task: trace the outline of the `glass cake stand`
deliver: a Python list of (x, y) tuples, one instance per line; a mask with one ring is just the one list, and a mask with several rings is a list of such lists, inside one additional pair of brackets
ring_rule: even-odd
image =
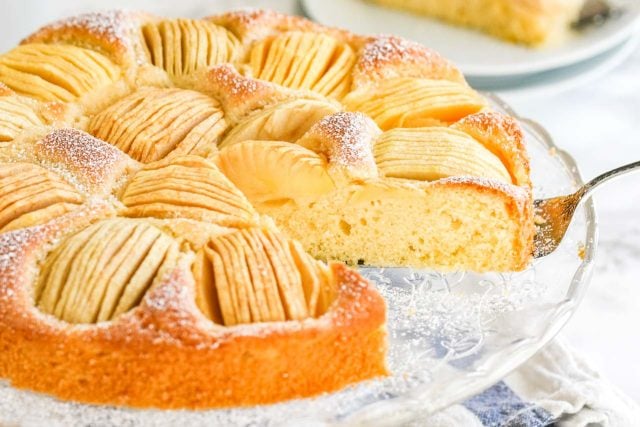
[[(147, 426), (178, 425), (201, 426), (224, 425), (334, 425), (338, 424), (393, 425), (421, 418), (473, 395), (492, 385), (530, 358), (556, 335), (577, 308), (586, 290), (591, 275), (597, 238), (596, 221), (593, 203), (589, 200), (579, 208), (563, 242), (556, 252), (535, 262), (524, 272), (504, 274), (441, 273), (407, 268), (362, 268), (361, 273), (374, 282), (388, 303), (389, 365), (392, 375), (387, 378), (364, 382), (335, 393), (264, 406), (202, 411), (178, 411), (138, 410), (64, 402), (44, 395), (15, 389), (5, 382), (0, 382), (0, 425), (39, 426)], [(548, 133), (533, 121), (520, 118), (530, 155), (535, 198), (569, 193), (583, 182), (573, 160), (566, 152), (556, 148)], [(495, 109), (518, 116), (498, 98), (489, 94)]]

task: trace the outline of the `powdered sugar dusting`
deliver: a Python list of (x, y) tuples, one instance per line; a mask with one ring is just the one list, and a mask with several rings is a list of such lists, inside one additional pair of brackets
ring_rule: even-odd
[(244, 8), (240, 8), (236, 10), (224, 14), (225, 19), (227, 19), (241, 25), (246, 26), (260, 21), (264, 19), (272, 19), (272, 17), (278, 16), (277, 12), (270, 10), (266, 10), (248, 7)]
[(211, 83), (225, 95), (229, 94), (234, 96), (245, 97), (251, 95), (255, 95), (259, 90), (264, 88), (266, 85), (254, 79), (250, 79), (240, 75), (231, 65), (225, 64), (224, 65), (216, 66), (211, 68), (208, 73), (208, 77)]
[(343, 166), (373, 166), (375, 169), (375, 162), (372, 149), (374, 135), (377, 128), (370, 118), (362, 113), (340, 112), (335, 114), (325, 117), (314, 126), (315, 130), (329, 140), (331, 144), (327, 149), (331, 163)]
[(51, 122), (57, 120), (63, 120), (68, 108), (68, 105), (61, 102), (53, 101), (49, 101), (51, 102), (46, 102), (39, 105), (40, 109), (39, 110), (43, 117)]
[(110, 10), (108, 11), (87, 13), (63, 19), (56, 22), (45, 28), (56, 31), (60, 31), (72, 28), (81, 28), (113, 44), (128, 45), (129, 43), (130, 26), (128, 24), (128, 12), (123, 10)]
[(417, 56), (424, 58), (429, 58), (435, 55), (439, 57), (435, 52), (415, 42), (399, 37), (391, 35), (381, 35), (376, 37), (373, 41), (365, 45), (364, 49), (361, 56), (361, 65), (366, 68), (379, 66), (380, 64), (396, 62), (415, 62)]
[(66, 128), (56, 130), (46, 136), (36, 144), (36, 148), (49, 160), (57, 163), (61, 163), (67, 167), (78, 171), (93, 185), (101, 183), (109, 168), (120, 159), (123, 155), (118, 149), (105, 142), (77, 129)]
[[(504, 319), (514, 315), (526, 316), (528, 312), (520, 309), (536, 307), (536, 303), (550, 301), (545, 283), (531, 282), (536, 276), (526, 273), (507, 278), (502, 275), (477, 276), (463, 273), (441, 274), (419, 270), (370, 268), (363, 271), (387, 301), (389, 307), (388, 330), (390, 338), (389, 365), (392, 375), (358, 384), (339, 391), (307, 399), (298, 399), (271, 405), (211, 410), (189, 411), (120, 408), (109, 406), (86, 405), (62, 401), (47, 396), (14, 389), (0, 382), (0, 420), (22, 422), (26, 419), (37, 425), (53, 417), (63, 425), (81, 426), (91, 424), (110, 426), (180, 425), (199, 426), (222, 425), (310, 425), (342, 423), (357, 424), (363, 413), (372, 412), (380, 419), (394, 425), (402, 423), (402, 415), (395, 417), (412, 408), (402, 396), (411, 397), (411, 393), (428, 391), (431, 398), (442, 397), (442, 390), (451, 385), (452, 377), (458, 392), (480, 376), (473, 377), (497, 351), (491, 346), (505, 337), (494, 326)], [(238, 328), (238, 334), (256, 335), (266, 330), (264, 323)], [(283, 327), (290, 331), (308, 321), (273, 323), (274, 328)], [(526, 328), (512, 325), (508, 332), (516, 337), (526, 336)], [(452, 375), (457, 367), (466, 381)], [(370, 417), (358, 424), (371, 425)], [(361, 287), (372, 286), (362, 282)], [(342, 345), (337, 339), (335, 345)]]
[[(46, 231), (46, 226), (42, 225), (24, 229), (17, 230), (8, 233), (0, 234), (0, 276), (6, 280), (11, 278), (15, 272), (13, 269), (18, 258), (23, 255), (26, 247), (39, 236), (42, 236)], [(4, 290), (4, 287), (0, 287), (0, 291)]]
[(521, 146), (524, 138), (522, 130), (517, 121), (511, 117), (497, 112), (489, 111), (484, 111), (479, 113), (467, 116), (460, 121), (463, 124), (473, 126), (485, 131), (489, 131), (494, 128), (501, 128), (512, 143)]
[(531, 192), (522, 187), (505, 183), (497, 180), (483, 177), (471, 176), (457, 176), (441, 179), (435, 182), (442, 183), (463, 184), (478, 185), (490, 189), (499, 191), (508, 195), (512, 199), (516, 201), (520, 206), (524, 206), (526, 204), (530, 204)]
[(363, 47), (356, 69), (366, 77), (389, 78), (401, 76), (424, 77), (439, 79), (445, 79), (453, 81), (464, 82), (461, 72), (436, 52), (420, 44), (400, 37), (389, 35), (380, 35), (375, 37)]
[[(180, 311), (185, 303), (191, 296), (187, 288), (184, 283), (189, 281), (185, 276), (187, 275), (186, 271), (189, 271), (188, 263), (183, 262), (181, 265), (173, 267), (164, 272), (159, 281), (161, 285), (154, 288), (150, 291), (150, 297), (145, 300), (148, 307), (159, 312), (163, 312), (169, 309)], [(192, 261), (191, 256), (188, 261)]]

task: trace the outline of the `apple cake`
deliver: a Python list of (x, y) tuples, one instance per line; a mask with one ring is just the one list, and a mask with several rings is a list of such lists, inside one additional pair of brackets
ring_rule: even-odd
[(497, 37), (510, 41), (532, 46), (537, 46), (564, 38), (569, 31), (572, 23), (577, 20), (585, 0), (450, 0), (446, 1), (432, 0), (367, 0), (385, 6), (440, 19), (450, 23), (480, 30)]
[(393, 36), (362, 36), (317, 25), (304, 19), (266, 11), (231, 12), (202, 19), (167, 19), (139, 12), (117, 11), (80, 15), (45, 26), (0, 58), (0, 376), (15, 386), (82, 402), (158, 408), (206, 408), (269, 403), (336, 390), (358, 381), (386, 375), (385, 303), (374, 287), (346, 265), (413, 266), (444, 270), (507, 271), (524, 269), (531, 257), (533, 225), (529, 166), (521, 131), (514, 119), (494, 111), (449, 62), (423, 46)]

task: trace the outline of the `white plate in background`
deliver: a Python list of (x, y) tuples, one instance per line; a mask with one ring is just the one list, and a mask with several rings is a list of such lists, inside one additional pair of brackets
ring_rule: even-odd
[(493, 77), (522, 75), (546, 71), (578, 63), (601, 54), (617, 46), (630, 37), (639, 26), (640, 16), (640, 0), (618, 0), (613, 2), (621, 8), (621, 13), (600, 26), (594, 26), (574, 34), (562, 44), (540, 49), (531, 49), (503, 41), (476, 31), (445, 24), (429, 18), (381, 7), (362, 0), (301, 0), (304, 11), (311, 18), (323, 24), (345, 28), (363, 34), (391, 33), (417, 41), (438, 51), (457, 65), (467, 76), (480, 77)]
[(478, 89), (496, 92), (502, 97), (509, 101), (552, 95), (594, 82), (612, 70), (623, 62), (637, 49), (640, 42), (640, 35), (638, 35), (593, 58), (562, 68), (511, 79), (505, 82), (500, 79), (469, 79), (470, 84)]

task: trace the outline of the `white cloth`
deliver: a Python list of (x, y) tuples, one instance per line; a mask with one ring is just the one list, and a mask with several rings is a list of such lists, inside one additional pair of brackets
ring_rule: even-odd
[(604, 379), (560, 337), (555, 340), (517, 370), (508, 376), (501, 385), (502, 391), (495, 392), (496, 385), (481, 394), (482, 405), (468, 401), (455, 405), (428, 418), (414, 422), (414, 426), (451, 427), (465, 426), (474, 427), (541, 426), (553, 424), (559, 427), (629, 427), (640, 426), (640, 406), (610, 383)]

